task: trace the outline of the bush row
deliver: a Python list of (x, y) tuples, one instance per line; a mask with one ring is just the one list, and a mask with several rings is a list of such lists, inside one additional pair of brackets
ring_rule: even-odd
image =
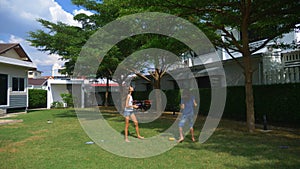
[[(253, 86), (254, 97), (254, 101), (255, 117), (257, 123), (263, 123), (263, 116), (266, 115), (268, 123), (274, 125), (294, 127), (300, 127), (300, 107), (299, 103), (300, 97), (300, 84), (295, 84), (266, 85)], [(222, 118), (226, 118), (236, 120), (246, 121), (245, 87), (243, 86), (239, 86), (237, 87), (227, 87), (227, 93), (226, 102)], [(211, 89), (199, 89), (200, 99), (200, 104), (199, 113), (203, 115), (207, 115), (210, 109), (211, 99)], [(173, 111), (179, 111), (180, 95), (179, 90), (169, 90), (165, 92), (167, 99), (167, 103), (166, 110)], [(148, 99), (149, 92), (134, 92), (134, 98), (136, 99), (143, 100)]]

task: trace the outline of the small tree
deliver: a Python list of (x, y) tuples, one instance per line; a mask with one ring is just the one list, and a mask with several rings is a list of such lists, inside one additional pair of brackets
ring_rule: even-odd
[(61, 95), (60, 93), (61, 99), (62, 97), (63, 102), (67, 104), (67, 107), (74, 107), (74, 104), (72, 94), (66, 93), (62, 93)]

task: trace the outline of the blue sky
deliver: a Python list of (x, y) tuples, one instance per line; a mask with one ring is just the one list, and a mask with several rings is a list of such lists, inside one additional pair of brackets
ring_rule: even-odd
[(0, 43), (20, 43), (25, 51), (37, 66), (39, 70), (43, 72), (43, 75), (51, 75), (51, 69), (52, 65), (56, 63), (60, 65), (64, 64), (60, 59), (59, 61), (60, 56), (56, 55), (50, 55), (46, 53), (39, 51), (33, 47), (31, 47), (29, 42), (25, 41), (27, 40), (29, 31), (34, 31), (38, 29), (42, 29), (41, 25), (35, 19), (41, 18), (53, 22), (61, 21), (67, 24), (76, 26), (80, 26), (80, 24), (72, 19), (77, 13), (81, 13), (92, 14), (81, 7), (73, 5), (70, 0), (0, 0), (0, 21), (1, 25), (0, 30)]
[(71, 0), (55, 0), (61, 7), (62, 5), (63, 10), (70, 13), (73, 13), (74, 10), (78, 10), (81, 8), (77, 6), (72, 4)]

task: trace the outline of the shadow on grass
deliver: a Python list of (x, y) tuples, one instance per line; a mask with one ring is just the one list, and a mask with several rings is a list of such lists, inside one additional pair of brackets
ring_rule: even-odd
[(234, 124), (236, 123), (231, 121), (231, 122), (228, 121), (224, 123), (232, 123), (230, 124), (222, 124), (218, 127), (213, 135), (203, 144), (197, 143), (196, 144), (187, 142), (187, 143), (177, 146), (177, 148), (196, 150), (201, 150), (210, 151), (225, 157), (229, 155), (232, 156), (243, 159), (244, 158), (252, 162), (246, 164), (235, 162), (230, 161), (223, 163), (229, 168), (240, 168), (242, 164), (242, 168), (248, 169), (265, 168), (298, 168), (300, 165), (300, 161), (299, 157), (300, 153), (300, 134), (296, 135), (291, 132), (281, 131), (270, 131), (269, 133), (265, 133), (258, 130), (253, 133), (249, 133), (245, 130), (243, 126)]
[[(93, 111), (88, 110), (84, 110), (84, 109), (77, 112), (75, 111), (77, 110), (73, 109), (67, 108), (69, 109), (51, 109), (56, 113), (52, 114), (56, 117), (61, 118), (66, 118), (64, 117), (71, 118), (77, 118), (77, 113), (81, 113), (80, 114), (82, 118), (91, 119), (97, 119), (100, 118), (96, 116), (99, 116), (98, 112), (92, 113), (91, 112)], [(113, 117), (117, 115), (116, 113), (112, 112), (106, 113), (108, 112), (105, 112), (101, 113), (104, 118), (109, 118)]]
[(60, 118), (77, 118), (77, 117), (76, 113), (74, 109), (58, 109), (58, 110), (54, 115), (55, 117)]

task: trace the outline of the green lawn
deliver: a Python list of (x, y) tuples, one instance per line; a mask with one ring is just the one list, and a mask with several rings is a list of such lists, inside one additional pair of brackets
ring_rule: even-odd
[[(96, 144), (87, 145), (84, 143), (91, 140), (81, 127), (74, 110), (66, 109), (56, 109), (54, 110), (32, 111), (28, 113), (19, 115), (14, 119), (23, 119), (22, 123), (0, 125), (0, 169), (27, 168), (47, 168), (51, 169), (82, 168), (110, 168), (114, 169), (119, 168), (174, 168), (178, 169), (185, 168), (205, 169), (210, 168), (215, 169), (232, 168), (255, 169), (259, 168), (268, 169), (281, 168), (285, 169), (290, 168), (299, 168), (300, 164), (300, 135), (299, 130), (291, 131), (275, 130), (265, 133), (258, 130), (252, 134), (246, 132), (244, 124), (226, 120), (222, 120), (215, 133), (203, 144), (191, 142), (189, 134), (183, 143), (177, 145), (172, 149), (160, 155), (148, 158), (140, 159), (134, 159), (118, 156), (110, 153), (104, 150)], [(149, 137), (156, 134), (160, 131), (165, 129), (175, 121), (171, 114), (166, 114), (154, 122), (148, 123), (140, 124), (140, 128), (141, 132), (144, 136)], [(123, 117), (111, 110), (106, 110), (105, 117), (111, 126), (121, 133), (124, 127)], [(198, 137), (204, 120), (203, 116), (197, 122), (195, 128)], [(134, 129), (131, 125), (130, 130), (134, 136)], [(48, 124), (46, 120), (52, 120), (53, 124)]]

